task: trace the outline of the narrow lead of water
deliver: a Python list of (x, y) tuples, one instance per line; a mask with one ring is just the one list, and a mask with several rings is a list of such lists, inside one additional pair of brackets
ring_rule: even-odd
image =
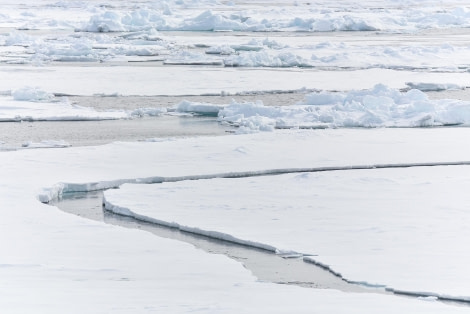
[(318, 266), (304, 262), (302, 258), (284, 258), (271, 252), (198, 235), (163, 226), (158, 225), (114, 214), (103, 210), (103, 192), (89, 192), (87, 193), (74, 193), (66, 194), (59, 200), (51, 204), (66, 212), (87, 218), (123, 227), (143, 230), (154, 234), (160, 237), (168, 238), (189, 243), (200, 249), (213, 254), (223, 254), (241, 263), (261, 281), (283, 284), (293, 284), (305, 287), (335, 289), (347, 292), (367, 292), (384, 293), (384, 289), (372, 289), (349, 283)]
[(50, 121), (18, 122), (0, 122), (1, 141), (5, 142), (4, 146), (15, 148), (21, 147), (24, 142), (40, 142), (46, 140), (64, 141), (73, 146), (101, 145), (117, 141), (143, 141), (156, 138), (164, 138), (194, 136), (218, 136), (233, 133), (233, 128), (219, 123), (215, 117), (167, 116), (149, 117), (121, 120), (83, 121)]

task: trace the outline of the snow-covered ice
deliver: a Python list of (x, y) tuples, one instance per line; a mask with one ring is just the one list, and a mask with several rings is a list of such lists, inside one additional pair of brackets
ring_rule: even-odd
[[(63, 312), (65, 307), (69, 312), (101, 312), (114, 308), (120, 311), (132, 310), (138, 312), (167, 308), (169, 312), (185, 312), (188, 308), (209, 311), (214, 308), (232, 312), (285, 311), (294, 307), (299, 311), (311, 312), (312, 307), (337, 311), (354, 308), (361, 312), (376, 312), (378, 305), (393, 314), (402, 309), (417, 312), (436, 313), (449, 311), (464, 312), (466, 308), (450, 308), (446, 305), (371, 294), (352, 295), (329, 291), (320, 291), (258, 283), (242, 267), (219, 256), (208, 256), (185, 245), (166, 240), (161, 240), (137, 231), (127, 231), (74, 217), (39, 203), (36, 197), (40, 196), (44, 200), (64, 190), (86, 190), (119, 184), (128, 179), (147, 178), (152, 175), (168, 177), (319, 165), (341, 165), (359, 163), (386, 163), (396, 161), (460, 160), (465, 158), (466, 129), (449, 129), (443, 133), (436, 129), (410, 130), (377, 129), (373, 130), (332, 130), (267, 133), (226, 137), (197, 138), (149, 143), (118, 143), (97, 147), (70, 148), (63, 150), (25, 150), (0, 154), (3, 174), (1, 178), (3, 206), (13, 210), (5, 211), (1, 231), (4, 238), (16, 241), (2, 241), (0, 245), (4, 253), (1, 280), (5, 282), (1, 307), (12, 312), (21, 312), (32, 308), (36, 311)], [(250, 307), (239, 299), (251, 298)], [(436, 145), (443, 148), (434, 154)], [(311, 147), (323, 147), (317, 151)], [(75, 183), (70, 185), (59, 182)]]
[(467, 287), (470, 257), (466, 252), (466, 240), (469, 236), (466, 225), (470, 218), (465, 206), (469, 200), (464, 188), (468, 186), (469, 166), (450, 166), (429, 168), (363, 170), (323, 173), (311, 173), (245, 178), (171, 182), (153, 185), (127, 184), (117, 190), (105, 191), (107, 209), (143, 219), (176, 225), (181, 229), (222, 238), (227, 237), (255, 243), (259, 246), (273, 247), (282, 252), (293, 251), (315, 256), (309, 258), (316, 262), (329, 267), (349, 281), (362, 283), (373, 286), (384, 286), (401, 291), (428, 293), (470, 300)]
[[(168, 177), (289, 167), (294, 166), (346, 164), (361, 161), (365, 163), (417, 160), (446, 160), (453, 156), (454, 160), (465, 158), (465, 137), (458, 129), (449, 129), (443, 134), (434, 129), (400, 131), (384, 129), (371, 130), (350, 130), (340, 134), (335, 130), (265, 133), (239, 136), (185, 139), (152, 143), (118, 143), (95, 147), (70, 148), (63, 150), (25, 150), (0, 154), (2, 169), (1, 181), (3, 208), (11, 209), (3, 212), (2, 237), (13, 241), (1, 241), (0, 248), (5, 254), (2, 258), (2, 297), (0, 306), (8, 312), (17, 313), (31, 310), (51, 313), (68, 312), (104, 312), (108, 310), (142, 312), (161, 310), (168, 312), (184, 312), (188, 310), (243, 312), (273, 311), (284, 312), (293, 308), (298, 312), (351, 310), (374, 313), (379, 309), (393, 313), (402, 310), (427, 313), (466, 312), (467, 308), (454, 308), (438, 303), (371, 294), (346, 294), (333, 291), (317, 291), (257, 282), (240, 266), (224, 257), (207, 255), (184, 244), (167, 240), (162, 240), (138, 231), (124, 230), (68, 215), (52, 207), (39, 203), (36, 197), (40, 195), (52, 197), (64, 189), (84, 190), (120, 184), (123, 179), (146, 178), (151, 175)], [(432, 157), (435, 145), (442, 145), (442, 151)], [(324, 147), (320, 152), (311, 147)], [(74, 185), (58, 184), (71, 181)], [(303, 147), (302, 152), (293, 148)], [(249, 303), (239, 301), (251, 299)]]
[[(144, 189), (152, 189), (146, 197), (151, 202), (164, 189), (178, 194), (197, 193), (190, 205), (206, 211), (205, 206), (224, 203), (226, 215), (190, 219), (187, 206), (179, 223), (218, 232), (276, 248), (317, 254), (314, 259), (351, 280), (383, 285), (399, 290), (436, 293), (441, 296), (468, 298), (465, 243), (467, 166), (301, 174), (225, 180), (217, 177), (322, 167), (338, 167), (468, 161), (469, 80), (468, 45), (470, 6), (468, 1), (405, 0), (393, 1), (297, 1), (275, 0), (244, 1), (184, 0), (147, 1), (3, 1), (0, 5), (0, 121), (14, 121), (135, 119), (143, 116), (204, 114), (217, 117), (220, 122), (239, 126), (239, 133), (274, 131), (232, 136), (167, 139), (135, 143), (117, 142), (95, 147), (72, 147), (64, 140), (25, 141), (15, 151), (0, 137), (0, 197), (2, 204), (0, 275), (0, 311), (7, 313), (130, 313), (180, 313), (198, 311), (208, 313), (311, 312), (392, 313), (465, 313), (469, 309), (436, 302), (435, 296), (410, 299), (378, 294), (357, 294), (310, 289), (259, 282), (243, 266), (224, 256), (206, 254), (184, 243), (162, 239), (138, 230), (127, 230), (71, 216), (43, 203), (68, 192), (113, 188), (123, 184), (174, 181), (155, 186), (128, 185), (108, 193), (106, 198), (156, 219), (173, 220), (144, 206)], [(71, 102), (72, 97), (217, 95), (227, 97), (226, 104), (184, 101), (174, 107), (156, 106), (98, 110)], [(305, 93), (304, 101), (266, 106), (260, 101), (238, 102), (237, 95), (289, 92)], [(169, 208), (176, 203), (167, 193), (156, 202)], [(243, 219), (243, 223), (223, 225), (223, 219)], [(343, 214), (346, 209), (358, 210), (361, 215)], [(195, 201), (206, 194), (205, 204)], [(286, 215), (289, 205), (296, 215)], [(306, 131), (298, 128), (327, 128)], [(442, 93), (433, 99), (430, 92)], [(292, 201), (294, 194), (304, 199)], [(309, 205), (320, 211), (307, 211)], [(446, 127), (455, 123), (465, 127)]]

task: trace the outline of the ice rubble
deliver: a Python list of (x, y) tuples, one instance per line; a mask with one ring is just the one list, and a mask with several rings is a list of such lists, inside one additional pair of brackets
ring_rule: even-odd
[(343, 5), (328, 4), (323, 8), (308, 5), (290, 6), (288, 12), (285, 5), (249, 8), (245, 5), (221, 6), (222, 10), (214, 10), (205, 8), (197, 10), (195, 5), (190, 14), (184, 14), (183, 10), (188, 11), (187, 7), (182, 9), (177, 6), (170, 10), (165, 10), (149, 8), (142, 8), (130, 11), (113, 11), (109, 10), (92, 15), (88, 21), (77, 27), (78, 30), (94, 32), (116, 32), (141, 30), (150, 26), (160, 30), (219, 31), (300, 31), (321, 32), (344, 31), (390, 31), (417, 30), (426, 28), (449, 27), (469, 27), (468, 18), (470, 14), (466, 6), (457, 6), (446, 8), (443, 12), (442, 7), (434, 6), (415, 8), (407, 11), (407, 6), (393, 6), (387, 10), (370, 7), (354, 7), (347, 3)]
[[(315, 44), (303, 44), (295, 46), (286, 46), (282, 48), (269, 49), (265, 47), (260, 51), (233, 53), (223, 59), (226, 66), (251, 67), (300, 67), (324, 69), (334, 68), (343, 69), (376, 68), (386, 68), (402, 70), (421, 70), (425, 69), (434, 71), (455, 72), (466, 71), (467, 65), (466, 56), (469, 52), (469, 47), (445, 44), (438, 46), (404, 46), (376, 45), (372, 47), (367, 44), (359, 45), (352, 43), (343, 43), (322, 42)], [(225, 50), (226, 55), (229, 51)]]
[[(261, 102), (255, 103), (240, 103), (233, 101), (218, 112), (219, 121), (239, 126), (241, 131), (272, 130), (276, 128), (330, 128), (353, 127), (422, 127), (452, 125), (468, 125), (470, 121), (470, 102), (450, 99), (432, 100), (424, 93), (416, 89), (412, 89), (404, 92), (379, 84), (371, 89), (363, 90), (355, 90), (345, 93), (324, 91), (307, 94), (304, 101), (296, 105), (278, 106), (264, 106)], [(425, 84), (414, 83), (418, 87), (436, 90), (443, 88), (456, 88), (453, 84), (447, 85)], [(190, 109), (194, 112), (198, 113), (198, 105), (189, 106), (187, 101), (184, 106), (186, 111)], [(213, 105), (213, 112), (219, 109), (221, 105)], [(205, 104), (202, 114), (206, 112), (209, 104)]]
[[(166, 114), (185, 113), (215, 116), (221, 122), (239, 127), (238, 132), (269, 131), (286, 128), (332, 128), (363, 127), (367, 128), (384, 127), (421, 127), (459, 125), (470, 125), (470, 102), (453, 99), (432, 100), (423, 92), (417, 89), (402, 91), (380, 84), (370, 89), (345, 92), (331, 92), (323, 91), (306, 94), (304, 101), (297, 104), (282, 104), (278, 106), (265, 106), (261, 101), (240, 103), (234, 100), (228, 105), (183, 101), (173, 108), (141, 108), (130, 110), (96, 111), (92, 108), (78, 106), (70, 103), (66, 97), (59, 98), (37, 87), (24, 87), (11, 92), (12, 97), (2, 96), (0, 100), (3, 105), (0, 114), (1, 121), (41, 120), (87, 120), (126, 119), (145, 116), (156, 116)], [(451, 84), (410, 83), (407, 85), (426, 90), (454, 89), (460, 86)]]
[(4, 58), (6, 63), (30, 63), (38, 65), (54, 61), (57, 62), (102, 62), (111, 61), (128, 56), (146, 57), (151, 56), (156, 56), (165, 51), (165, 49), (168, 43), (162, 41), (154, 29), (148, 29), (144, 31), (128, 33), (122, 36), (108, 37), (99, 34), (95, 35), (72, 35), (67, 33), (52, 40), (48, 35), (44, 36), (37, 36), (27, 35), (17, 31), (11, 32), (5, 36), (4, 43), (5, 47), (22, 47), (21, 54), (6, 51)]
[[(233, 37), (223, 45), (215, 45), (206, 50), (208, 54), (217, 54), (225, 56), (222, 60), (215, 61), (204, 54), (194, 54), (179, 58), (181, 51), (186, 49), (184, 42), (175, 42), (175, 38), (157, 35), (159, 31), (232, 31), (263, 32), (282, 31), (319, 32), (344, 31), (364, 31), (379, 30), (385, 32), (418, 32), (423, 29), (468, 28), (470, 12), (463, 3), (453, 3), (446, 6), (430, 1), (427, 5), (417, 6), (414, 2), (387, 4), (382, 4), (382, 10), (373, 2), (354, 6), (347, 2), (340, 4), (327, 1), (320, 6), (313, 6), (302, 3), (292, 6), (285, 3), (273, 3), (260, 6), (234, 2), (232, 6), (205, 0), (191, 3), (169, 1), (160, 4), (128, 5), (94, 7), (85, 3), (68, 4), (64, 3), (46, 6), (44, 18), (39, 14), (26, 14), (19, 8), (18, 16), (5, 16), (7, 24), (12, 24), (16, 31), (0, 35), (0, 45), (10, 47), (5, 54), (3, 62), (39, 64), (52, 61), (83, 62), (104, 62), (116, 60), (126, 60), (125, 56), (152, 56), (169, 53), (166, 64), (195, 64), (255, 67), (314, 67), (359, 68), (430, 69), (442, 71), (459, 72), (468, 70), (468, 46), (448, 43), (405, 46), (387, 44), (365, 47), (352, 43), (325, 42), (294, 45), (280, 42), (276, 46), (240, 44)], [(60, 30), (54, 36), (22, 33), (23, 29), (43, 29)], [(28, 23), (28, 28), (23, 27), (23, 23)], [(77, 31), (70, 35), (71, 30)]]
[(309, 61), (290, 52), (276, 53), (269, 53), (265, 51), (261, 51), (259, 52), (247, 52), (243, 54), (237, 55), (232, 56), (224, 58), (224, 64), (227, 66), (235, 66), (258, 67), (310, 67), (311, 65)]
[[(452, 72), (464, 72), (468, 67), (467, 56), (470, 48), (458, 44), (395, 46), (388, 44), (370, 46), (370, 42), (359, 45), (352, 43), (323, 42), (312, 44), (302, 43), (301, 36), (297, 44), (288, 36), (274, 40), (268, 38), (268, 34), (264, 40), (253, 39), (242, 43), (236, 36), (223, 38), (227, 42), (223, 45), (212, 43), (210, 37), (206, 39), (208, 46), (205, 52), (188, 50), (187, 44), (168, 37), (159, 35), (155, 28), (151, 27), (143, 30), (121, 34), (84, 34), (64, 35), (53, 40), (45, 36), (30, 36), (16, 31), (5, 35), (3, 41), (6, 51), (1, 55), (4, 63), (22, 63), (41, 64), (51, 62), (82, 62), (149, 61), (143, 57), (159, 56), (152, 61), (164, 61), (164, 64), (209, 65), (245, 67), (289, 67), (331, 69), (386, 68), (392, 69), (425, 70)], [(131, 55), (135, 60), (129, 59)]]

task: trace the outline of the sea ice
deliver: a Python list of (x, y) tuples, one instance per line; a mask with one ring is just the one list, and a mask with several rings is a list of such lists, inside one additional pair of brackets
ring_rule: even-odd
[[(458, 160), (466, 157), (466, 129), (447, 129), (399, 130), (377, 129), (373, 130), (332, 130), (268, 133), (223, 137), (191, 138), (151, 143), (117, 143), (95, 147), (26, 150), (0, 153), (2, 202), (1, 236), (15, 241), (0, 241), (0, 249), (4, 253), (0, 267), (1, 294), (0, 308), (7, 312), (87, 313), (120, 312), (147, 313), (153, 311), (176, 313), (198, 310), (205, 312), (249, 313), (266, 311), (284, 313), (293, 310), (298, 313), (326, 312), (395, 313), (402, 311), (417, 313), (466, 313), (468, 308), (376, 294), (352, 294), (329, 290), (304, 289), (295, 287), (258, 282), (239, 264), (223, 256), (210, 255), (185, 244), (156, 237), (138, 230), (127, 230), (73, 216), (38, 202), (37, 195), (53, 197), (71, 185), (63, 182), (75, 182), (74, 188), (90, 189), (122, 184), (127, 179), (147, 178), (151, 175), (169, 177), (304, 166), (336, 165), (401, 161)], [(385, 184), (388, 174), (376, 182)], [(231, 195), (243, 195), (230, 188)], [(340, 187), (338, 180), (329, 189)], [(41, 188), (56, 186), (41, 192)]]
[[(470, 86), (467, 37), (470, 24), (468, 1), (351, 1), (318, 0), (314, 5), (307, 1), (264, 0), (254, 1), (173, 0), (157, 1), (22, 1), (4, 0), (0, 5), (0, 121), (42, 120), (117, 119), (146, 115), (174, 114), (174, 108), (143, 108), (130, 112), (121, 110), (103, 112), (76, 106), (58, 95), (92, 96), (97, 95), (147, 96), (164, 95), (231, 95), (269, 91), (317, 90), (321, 92), (308, 96), (303, 104), (269, 108), (259, 103), (228, 102), (224, 109), (208, 103), (185, 103), (186, 111), (226, 112), (227, 122), (237, 124), (246, 132), (294, 126), (358, 126), (429, 126), (457, 123), (468, 124), (468, 102), (456, 100), (431, 101), (418, 91), (402, 92), (412, 87), (422, 90)], [(54, 313), (145, 313), (154, 312), (179, 313), (192, 311), (238, 313), (280, 312), (433, 313), (465, 313), (468, 308), (374, 294), (349, 294), (328, 290), (312, 290), (258, 282), (239, 264), (223, 256), (209, 255), (184, 244), (75, 217), (41, 203), (59, 197), (61, 193), (116, 187), (127, 182), (158, 182), (164, 179), (202, 178), (237, 172), (252, 174), (275, 169), (447, 161), (456, 162), (468, 159), (468, 128), (372, 129), (291, 130), (211, 138), (192, 138), (136, 143), (115, 143), (103, 146), (59, 149), (28, 149), (34, 147), (67, 146), (65, 142), (25, 142), (25, 149), (0, 153), (2, 217), (0, 224), (0, 243), (0, 310), (9, 313), (41, 312)], [(466, 234), (465, 228), (449, 230), (449, 221), (466, 215), (462, 207), (465, 168), (441, 168), (438, 176), (411, 171), (383, 172), (376, 178), (338, 176), (334, 181), (326, 175), (317, 180), (332, 183), (317, 189), (328, 194), (364, 186), (377, 192), (368, 199), (382, 205), (381, 196), (389, 196), (387, 188), (399, 182), (397, 189), (421, 210), (426, 203), (431, 211), (414, 218), (421, 230), (445, 230), (441, 238), (430, 235), (443, 250), (428, 259), (406, 261), (405, 269), (429, 265), (442, 261), (442, 269), (428, 269), (428, 280), (440, 274), (456, 275), (449, 265), (466, 261), (466, 252), (447, 241)], [(390, 281), (391, 272), (371, 267), (368, 275), (354, 263), (365, 256), (350, 253), (354, 246), (347, 246), (350, 262), (320, 244), (313, 249), (322, 251), (321, 261), (348, 277), (416, 291), (418, 283), (405, 280), (401, 271)], [(455, 280), (441, 277), (424, 289), (457, 296), (463, 289), (464, 271), (454, 287), (448, 287)], [(434, 254), (435, 246), (424, 242), (421, 234), (406, 242), (397, 235), (409, 253), (411, 243), (418, 243)], [(392, 254), (392, 246), (375, 246), (369, 262)], [(227, 198), (246, 193), (262, 194), (243, 190), (244, 184), (238, 190), (220, 191), (220, 195), (232, 192)], [(450, 197), (446, 203), (429, 203), (444, 192)], [(437, 209), (451, 209), (453, 216), (436, 217)], [(357, 237), (375, 230), (346, 230)], [(298, 182), (315, 182), (315, 176), (299, 176)], [(375, 228), (376, 241), (388, 233)], [(397, 253), (384, 263), (401, 260)], [(246, 237), (265, 242), (258, 234)], [(429, 199), (418, 198), (422, 188)], [(0, 149), (9, 150), (2, 138)], [(373, 88), (379, 83), (386, 83), (388, 87)], [(390, 204), (399, 202), (392, 193)], [(401, 191), (411, 181), (410, 191)], [(434, 186), (442, 189), (430, 195)], [(387, 212), (389, 218), (401, 212)], [(370, 204), (357, 210), (372, 209)], [(415, 182), (407, 176), (414, 172)], [(351, 119), (344, 118), (350, 109)]]
[(350, 281), (382, 286), (401, 291), (434, 294), (451, 298), (470, 300), (467, 288), (469, 255), (466, 251), (465, 241), (470, 235), (466, 230), (466, 222), (470, 217), (465, 205), (470, 201), (461, 188), (468, 185), (469, 166), (449, 167), (391, 169), (293, 174), (289, 175), (228, 179), (192, 180), (149, 185), (126, 184), (119, 189), (105, 191), (106, 209), (119, 212), (126, 211), (126, 215), (177, 226), (181, 229), (223, 239), (237, 239), (241, 243), (262, 247), (273, 247), (281, 251), (291, 251), (315, 255), (307, 258), (326, 266)]

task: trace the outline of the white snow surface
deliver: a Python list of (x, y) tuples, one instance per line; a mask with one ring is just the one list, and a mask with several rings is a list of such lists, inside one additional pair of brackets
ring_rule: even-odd
[[(2, 238), (13, 240), (0, 242), (0, 250), (5, 253), (0, 264), (2, 295), (0, 308), (9, 313), (39, 312), (56, 313), (101, 313), (109, 311), (143, 313), (158, 311), (181, 313), (193, 310), (208, 312), (246, 313), (295, 311), (308, 313), (330, 311), (366, 313), (394, 313), (405, 311), (416, 313), (463, 313), (469, 310), (440, 303), (373, 294), (353, 294), (324, 290), (313, 290), (258, 282), (240, 265), (222, 256), (208, 255), (185, 244), (159, 238), (137, 230), (126, 230), (73, 216), (41, 203), (65, 191), (90, 190), (114, 186), (135, 180), (146, 182), (163, 177), (193, 176), (244, 171), (248, 172), (281, 168), (405, 162), (462, 160), (469, 155), (465, 150), (468, 129), (396, 129), (295, 131), (220, 137), (192, 138), (152, 143), (117, 143), (96, 147), (24, 150), (0, 153), (2, 198), (3, 216), (0, 231)], [(445, 250), (465, 259), (465, 252), (449, 243)], [(347, 180), (332, 181), (331, 190), (343, 188)], [(445, 280), (434, 271), (429, 275), (446, 287)], [(449, 190), (459, 191), (458, 181), (450, 180)], [(394, 183), (385, 179), (376, 180), (399, 189)], [(298, 181), (314, 179), (307, 175), (293, 180)], [(454, 259), (450, 258), (445, 265), (452, 267)], [(233, 197), (243, 195), (233, 190)], [(453, 214), (463, 217), (458, 210)]]

